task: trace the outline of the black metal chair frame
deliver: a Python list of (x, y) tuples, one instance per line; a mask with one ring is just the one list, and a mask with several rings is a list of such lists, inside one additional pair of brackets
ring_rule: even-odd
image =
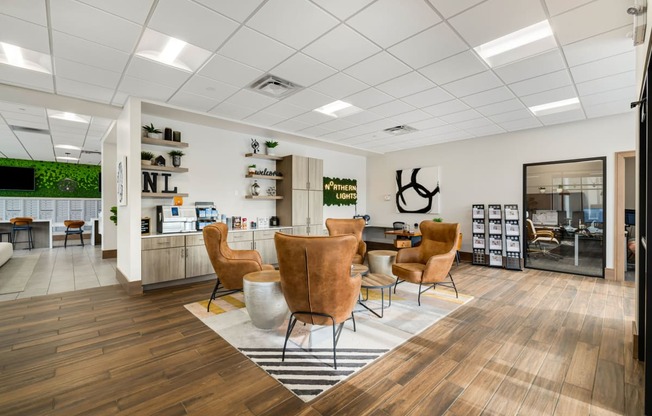
[(210, 305), (212, 301), (218, 298), (242, 291), (242, 289), (224, 289), (224, 287), (220, 293), (219, 288), (219, 287), (221, 283), (219, 278), (218, 276), (216, 284), (209, 300), (207, 307), (207, 312), (211, 311), (210, 310)]
[[(336, 354), (336, 347), (345, 321), (342, 322), (336, 327), (334, 318), (328, 314), (312, 312), (297, 311), (292, 313), (288, 322), (288, 326), (285, 338), (282, 355), (282, 362), (284, 362), (286, 349), (288, 340), (298, 320), (294, 315), (300, 314), (325, 317), (330, 319), (333, 333), (333, 353), (334, 369), (337, 369)], [(355, 319), (352, 311), (351, 318), (353, 322), (354, 332), (356, 331)]]
[[(434, 291), (437, 285), (445, 286), (446, 287), (453, 288), (456, 294), (456, 298), (460, 298), (454, 281), (452, 276), (449, 271), (448, 276), (451, 282), (446, 282), (448, 281), (434, 283), (432, 284), (428, 283), (426, 289), (422, 290), (423, 282), (419, 282), (418, 304), (420, 307), (420, 298), (421, 294), (432, 288)], [(396, 286), (400, 283), (407, 282), (398, 278), (397, 278), (396, 282), (394, 286), (394, 293), (396, 293)]]
[(67, 248), (67, 239), (69, 235), (72, 235), (79, 234), (81, 243), (81, 246), (84, 246), (83, 235), (83, 227), (84, 226), (76, 227), (72, 230), (70, 230), (70, 226), (67, 226), (65, 233), (64, 248)]
[[(33, 238), (32, 233), (32, 225), (13, 225), (12, 229), (11, 240), (14, 249), (16, 244), (24, 243), (28, 243), (29, 250), (31, 250), (34, 246)], [(16, 235), (17, 231), (28, 231), (28, 241), (16, 241)]]

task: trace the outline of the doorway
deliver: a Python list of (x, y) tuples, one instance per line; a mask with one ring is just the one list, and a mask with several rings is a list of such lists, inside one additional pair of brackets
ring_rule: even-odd
[(614, 231), (615, 235), (614, 248), (614, 279), (620, 281), (635, 281), (636, 227), (636, 160), (634, 151), (616, 152), (615, 157), (615, 198)]

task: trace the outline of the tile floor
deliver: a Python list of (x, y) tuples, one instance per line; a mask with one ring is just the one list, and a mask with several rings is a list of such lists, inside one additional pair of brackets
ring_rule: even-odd
[(13, 255), (17, 257), (35, 254), (40, 256), (24, 291), (6, 294), (0, 294), (0, 301), (17, 299), (43, 295), (119, 284), (115, 277), (116, 271), (116, 259), (102, 259), (100, 246), (93, 246), (87, 245), (83, 247), (79, 246), (59, 247), (51, 249), (15, 250)]

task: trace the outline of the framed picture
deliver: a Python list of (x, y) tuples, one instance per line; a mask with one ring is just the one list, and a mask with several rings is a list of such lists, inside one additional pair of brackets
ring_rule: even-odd
[(397, 212), (402, 213), (419, 213), (423, 214), (432, 213), (436, 214), (440, 212), (440, 171), (439, 167), (426, 167), (422, 168), (405, 169), (396, 171), (396, 190), (395, 199)]
[(117, 201), (118, 205), (123, 206), (127, 206), (127, 156), (122, 156), (117, 160), (116, 177)]

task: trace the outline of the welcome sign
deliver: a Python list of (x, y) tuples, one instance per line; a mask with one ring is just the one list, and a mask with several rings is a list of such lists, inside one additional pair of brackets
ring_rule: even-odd
[(324, 205), (329, 206), (336, 205), (340, 206), (357, 205), (357, 180), (353, 179), (345, 179), (325, 177), (323, 179), (324, 186), (323, 187), (323, 197)]

